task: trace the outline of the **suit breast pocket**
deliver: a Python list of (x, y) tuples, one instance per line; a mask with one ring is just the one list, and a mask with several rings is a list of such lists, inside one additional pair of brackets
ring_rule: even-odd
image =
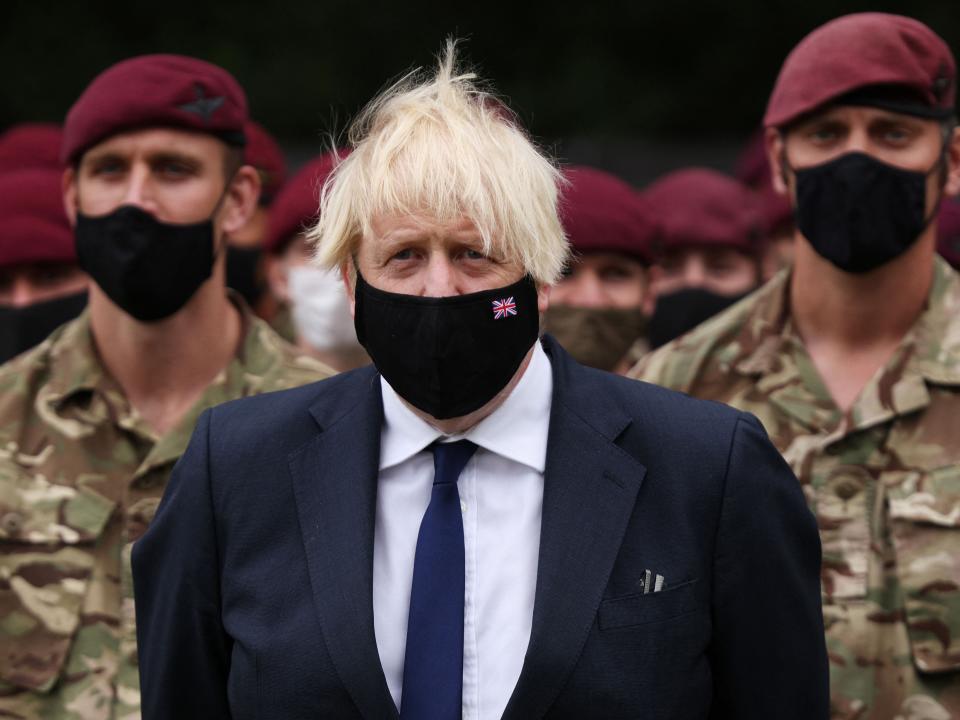
[(601, 631), (640, 626), (673, 619), (696, 612), (699, 608), (696, 591), (696, 578), (658, 592), (639, 593), (603, 600), (599, 609), (598, 620)]

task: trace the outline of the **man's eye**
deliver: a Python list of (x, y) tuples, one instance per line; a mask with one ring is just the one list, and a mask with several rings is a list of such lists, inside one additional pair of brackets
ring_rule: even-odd
[(113, 161), (107, 160), (95, 164), (92, 169), (92, 174), (96, 176), (113, 176), (117, 175), (123, 171), (124, 167), (122, 163), (118, 161)]
[(464, 252), (464, 254), (467, 259), (472, 260), (479, 260), (486, 259), (486, 256), (480, 251), (469, 249)]
[(189, 176), (192, 172), (192, 168), (182, 163), (172, 162), (169, 162), (159, 165), (158, 170), (164, 176), (172, 178), (179, 178)]
[(892, 128), (885, 131), (883, 134), (884, 139), (888, 142), (893, 143), (901, 143), (907, 140), (911, 135), (905, 130), (901, 128)]
[(837, 138), (838, 134), (836, 130), (831, 128), (818, 128), (811, 132), (810, 136), (815, 141), (820, 143), (829, 142)]
[(391, 260), (397, 260), (401, 261), (408, 260), (413, 258), (413, 250), (409, 249), (404, 249), (397, 252), (392, 255)]
[(69, 278), (73, 271), (70, 267), (54, 265), (49, 267), (40, 267), (33, 270), (31, 274), (31, 280), (38, 285), (49, 285), (56, 284), (64, 280)]
[(632, 278), (632, 274), (627, 267), (612, 265), (599, 269), (597, 275), (603, 280), (609, 282), (618, 282), (627, 280)]

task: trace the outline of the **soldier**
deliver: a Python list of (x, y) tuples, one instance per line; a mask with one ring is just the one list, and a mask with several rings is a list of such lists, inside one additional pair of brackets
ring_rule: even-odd
[(63, 207), (61, 191), (61, 173), (50, 167), (7, 172), (0, 170), (0, 364), (38, 344), (57, 327), (79, 315), (86, 304), (88, 278), (78, 265), (71, 229)]
[(799, 43), (784, 63), (766, 111), (767, 143), (775, 185), (793, 201), (798, 220), (794, 265), (749, 299), (642, 361), (632, 375), (755, 413), (794, 470), (818, 518), (823, 548), (822, 588), (834, 718), (867, 720), (960, 718), (960, 279), (934, 252), (939, 199), (960, 191), (960, 142), (954, 121), (955, 61), (947, 45), (925, 25), (905, 17), (866, 12), (828, 22)]
[(54, 123), (23, 123), (12, 127), (0, 135), (0, 173), (20, 170), (40, 168), (62, 171), (62, 164), (60, 160), (60, 150), (62, 139), (62, 129)]
[(269, 227), (265, 248), (267, 252), (267, 277), (272, 294), (280, 303), (271, 322), (275, 329), (305, 351), (339, 371), (355, 368), (370, 363), (369, 357), (357, 339), (348, 299), (339, 272), (318, 267), (312, 262), (313, 250), (306, 237), (307, 228), (316, 221), (320, 198), (320, 190), (337, 161), (337, 154), (330, 152), (311, 160), (286, 184), (271, 208)]
[(84, 719), (140, 717), (132, 586), (129, 565), (130, 547), (150, 522), (171, 471), (203, 409), (229, 399), (301, 384), (330, 374), (318, 362), (298, 356), (224, 286), (224, 243), (249, 220), (260, 187), (255, 169), (243, 164), (241, 148), (247, 101), (235, 80), (221, 68), (191, 58), (158, 54), (119, 62), (96, 78), (71, 108), (65, 123), (63, 199), (74, 227), (79, 262), (92, 278), (87, 312), (58, 330), (38, 347), (0, 369), (0, 714), (6, 717)]
[(761, 219), (756, 199), (746, 187), (733, 178), (707, 168), (687, 168), (667, 174), (646, 188), (643, 194), (656, 228), (648, 307), (651, 314), (649, 336), (651, 347), (656, 348), (686, 332), (742, 298), (757, 287), (761, 280)]
[(646, 346), (645, 340), (647, 319), (644, 309), (653, 228), (646, 216), (639, 195), (628, 185), (612, 175), (590, 167), (568, 167), (563, 171), (566, 181), (561, 204), (561, 220), (575, 255), (560, 280), (552, 289), (550, 306), (545, 314), (545, 327), (580, 363), (605, 370), (626, 371), (640, 356), (624, 361), (627, 351), (636, 343), (634, 352), (642, 353)]

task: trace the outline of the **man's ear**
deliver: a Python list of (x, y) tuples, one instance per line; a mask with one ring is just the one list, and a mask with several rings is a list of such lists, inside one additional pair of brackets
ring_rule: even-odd
[(341, 276), (350, 305), (351, 317), (355, 317), (355, 295), (356, 273), (353, 258), (349, 257), (340, 267)]
[(784, 165), (784, 139), (779, 130), (775, 128), (766, 128), (764, 139), (771, 176), (770, 180), (773, 188), (780, 195), (789, 196), (791, 191), (789, 186), (788, 169)]
[(288, 278), (287, 263), (283, 260), (282, 256), (270, 253), (266, 253), (264, 258), (265, 262), (265, 273), (268, 286), (272, 295), (282, 302), (289, 303), (290, 299), (288, 286), (289, 282)]
[(546, 284), (537, 284), (538, 308), (538, 312), (542, 314), (546, 312), (549, 307), (549, 301), (552, 285)]
[(75, 227), (76, 223), (78, 208), (78, 192), (76, 184), (77, 177), (75, 169), (71, 166), (66, 168), (63, 173), (61, 183), (64, 208), (71, 227)]
[(950, 197), (954, 197), (960, 194), (960, 127), (954, 127), (951, 134), (947, 140), (946, 156), (947, 160), (947, 172), (946, 181), (944, 187), (944, 195)]
[(221, 228), (224, 234), (228, 237), (243, 228), (250, 220), (255, 212), (260, 193), (261, 183), (259, 174), (252, 166), (243, 165), (234, 174), (226, 190), (221, 211)]
[(655, 308), (657, 294), (655, 288), (662, 275), (662, 270), (657, 264), (651, 265), (647, 273), (648, 282), (642, 305), (642, 311), (648, 317), (652, 316)]

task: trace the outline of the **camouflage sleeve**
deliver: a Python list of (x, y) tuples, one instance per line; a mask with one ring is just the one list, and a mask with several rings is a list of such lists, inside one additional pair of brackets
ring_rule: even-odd
[(756, 720), (774, 718), (781, 720), (826, 720), (829, 715), (828, 667), (823, 631), (819, 576), (821, 551), (816, 524), (795, 478), (754, 417), (744, 413), (738, 420), (731, 442), (720, 521), (714, 550), (713, 595), (714, 642), (712, 652), (715, 694), (712, 717)]
[(201, 415), (186, 452), (176, 465), (154, 520), (147, 532), (134, 546), (132, 562), (136, 605), (138, 650), (142, 701), (143, 720), (175, 718), (228, 718), (230, 714), (226, 690), (232, 641), (223, 628), (220, 615), (219, 560), (208, 463), (208, 443), (211, 409)]
[(645, 355), (627, 372), (627, 376), (636, 379), (683, 392), (687, 392), (698, 367), (695, 363), (703, 359), (696, 353), (674, 341)]

